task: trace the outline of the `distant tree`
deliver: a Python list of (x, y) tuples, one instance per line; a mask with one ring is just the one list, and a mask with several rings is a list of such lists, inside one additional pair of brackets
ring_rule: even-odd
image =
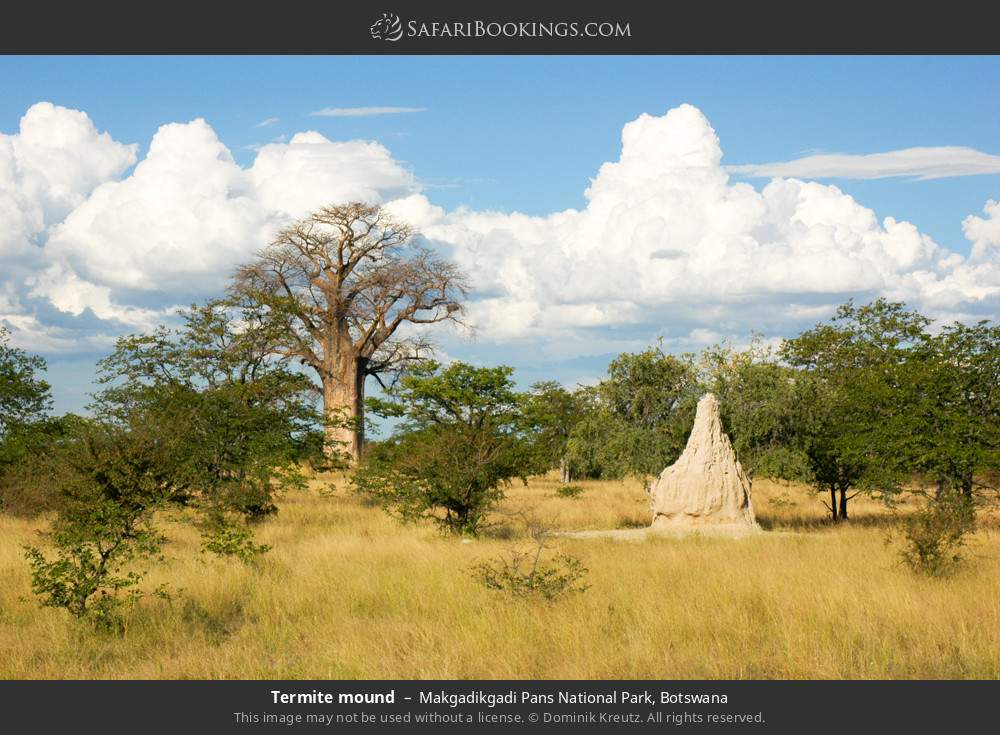
[(679, 456), (691, 427), (694, 409), (700, 390), (696, 369), (690, 356), (667, 355), (658, 346), (639, 353), (622, 353), (609, 365), (607, 378), (599, 383), (589, 396), (591, 406), (574, 428), (568, 443), (571, 459), (583, 466), (596, 466), (602, 475), (614, 477), (629, 475), (645, 478), (655, 475)]
[(39, 356), (30, 355), (23, 350), (9, 345), (10, 332), (0, 325), (0, 442), (13, 427), (39, 420), (51, 407), (50, 386), (36, 375), (46, 369), (45, 360)]
[(901, 461), (935, 484), (938, 499), (952, 492), (972, 499), (975, 486), (1000, 468), (1000, 326), (983, 321), (973, 325), (955, 323), (945, 326), (937, 334), (927, 334), (914, 346), (901, 389), (910, 409), (897, 415), (892, 431), (894, 437), (893, 452)]
[(414, 229), (393, 219), (381, 206), (352, 203), (326, 207), (283, 229), (252, 261), (239, 269), (230, 287), (233, 295), (270, 318), (273, 353), (310, 367), (320, 378), (325, 416), (329, 417), (325, 447), (329, 453), (344, 445), (355, 462), (363, 449), (365, 378), (396, 374), (409, 363), (426, 357), (430, 345), (423, 336), (401, 336), (403, 326), (459, 320), (467, 288), (466, 279), (457, 266), (416, 243)]
[(56, 466), (54, 456), (61, 456), (61, 448), (64, 443), (74, 441), (76, 429), (84, 419), (72, 414), (56, 417), (46, 417), (32, 422), (14, 425), (0, 445), (0, 511), (16, 516), (34, 518), (45, 512), (56, 510), (61, 503), (59, 475), (64, 475), (68, 468)]
[(580, 412), (580, 416), (571, 429), (566, 443), (566, 453), (567, 461), (575, 476), (589, 478), (608, 478), (621, 476), (622, 471), (614, 458), (608, 456), (607, 449), (611, 444), (612, 433), (620, 429), (620, 422), (614, 420), (603, 407), (597, 386), (587, 386), (579, 389), (576, 394)]
[(381, 416), (402, 419), (393, 437), (372, 447), (352, 479), (358, 490), (377, 499), (387, 509), (407, 520), (430, 517), (451, 533), (476, 535), (489, 511), (504, 497), (504, 490), (516, 477), (525, 481), (534, 464), (530, 448), (519, 433), (521, 397), (514, 389), (511, 367), (481, 368), (458, 362), (445, 367), (429, 360), (401, 378), (385, 399), (369, 399), (369, 410)]
[(43, 357), (29, 354), (23, 350), (10, 345), (10, 332), (0, 325), (0, 473), (5, 464), (9, 464), (27, 438), (33, 428), (42, 423), (51, 407), (50, 385), (37, 375), (47, 369)]
[(848, 519), (848, 501), (860, 491), (892, 496), (911, 471), (898, 449), (897, 430), (911, 405), (906, 393), (913, 348), (923, 340), (930, 320), (900, 303), (880, 299), (860, 308), (850, 302), (840, 307), (833, 319), (783, 343), (780, 353), (787, 363), (799, 370), (795, 377), (798, 431), (813, 480), (820, 489), (829, 490), (831, 517), (834, 521)]
[(33, 484), (29, 489), (23, 476), (26, 465), (33, 462), (58, 430), (56, 423), (47, 416), (52, 404), (49, 384), (38, 376), (46, 367), (45, 359), (10, 345), (10, 333), (0, 325), (0, 510), (11, 511), (30, 515), (48, 508), (51, 495), (45, 487)]
[(525, 400), (522, 412), (524, 422), (530, 434), (532, 444), (539, 457), (540, 469), (544, 471), (554, 467), (559, 467), (561, 483), (569, 483), (573, 478), (573, 466), (568, 457), (568, 445), (571, 432), (583, 415), (583, 408), (580, 396), (568, 390), (555, 381), (542, 381), (534, 384)]
[(224, 532), (229, 519), (254, 521), (276, 510), (271, 498), (275, 487), (303, 482), (297, 467), (312, 428), (320, 422), (312, 407), (314, 388), (306, 376), (290, 370), (269, 355), (269, 323), (256, 312), (236, 309), (230, 301), (218, 300), (183, 311), (183, 326), (173, 331), (162, 328), (153, 334), (120, 338), (113, 353), (99, 362), (99, 382), (106, 387), (96, 395), (92, 409), (99, 420), (121, 427), (134, 425), (136, 416), (143, 417), (177, 445), (177, 456), (164, 470), (173, 486), (184, 491), (187, 502), (202, 510), (211, 532)]
[(796, 414), (796, 374), (794, 369), (781, 364), (775, 352), (756, 337), (747, 348), (739, 351), (724, 343), (705, 349), (700, 358), (701, 379), (706, 390), (715, 394), (719, 400), (723, 424), (744, 469), (751, 477), (758, 475), (791, 480), (803, 480), (809, 477), (808, 462), (798, 441), (799, 418)]

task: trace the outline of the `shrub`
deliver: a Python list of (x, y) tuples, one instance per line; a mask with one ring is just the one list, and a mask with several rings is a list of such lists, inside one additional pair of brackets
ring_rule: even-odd
[(486, 588), (507, 592), (518, 597), (539, 596), (549, 601), (571, 594), (585, 591), (589, 586), (579, 582), (588, 572), (578, 559), (564, 554), (555, 555), (549, 562), (540, 561), (534, 552), (513, 550), (507, 557), (500, 556), (493, 562), (482, 562), (473, 568), (473, 574)]
[(104, 504), (93, 507), (89, 523), (60, 524), (50, 533), (57, 550), (51, 562), (39, 548), (25, 546), (25, 553), (31, 568), (32, 591), (40, 597), (42, 606), (62, 608), (78, 618), (90, 620), (96, 627), (107, 630), (119, 630), (122, 625), (122, 610), (135, 602), (142, 594), (136, 587), (143, 577), (143, 573), (127, 567), (133, 560), (154, 556), (159, 550), (163, 538), (151, 527), (147, 512), (132, 514), (115, 504)]
[(230, 523), (226, 523), (207, 531), (203, 532), (202, 541), (203, 549), (218, 556), (231, 556), (248, 563), (252, 561), (269, 550), (271, 546), (255, 543), (252, 531), (248, 528)]
[(582, 486), (574, 485), (563, 485), (556, 489), (556, 495), (563, 498), (580, 498), (584, 492), (584, 488)]
[(486, 427), (474, 428), (455, 425), (430, 428), (402, 435), (380, 445), (368, 454), (351, 481), (358, 490), (378, 501), (383, 508), (398, 515), (406, 522), (428, 517), (450, 533), (477, 535), (488, 513), (504, 496), (504, 489), (520, 471), (515, 443), (511, 438)]
[(152, 470), (157, 454), (172, 451), (147, 433), (120, 431), (81, 423), (78, 433), (63, 444), (54, 464), (66, 471), (57, 476), (61, 497), (58, 514), (46, 536), (55, 548), (54, 558), (50, 560), (41, 549), (31, 546), (24, 547), (31, 570), (32, 588), (43, 606), (63, 608), (76, 617), (89, 619), (99, 627), (110, 629), (121, 628), (121, 608), (141, 596), (137, 586), (143, 576), (134, 564), (157, 557), (164, 539), (153, 525), (154, 513), (168, 502), (173, 488)]
[(523, 598), (538, 597), (551, 601), (573, 594), (585, 592), (589, 586), (582, 582), (588, 571), (579, 559), (565, 554), (556, 554), (547, 559), (543, 558), (544, 553), (550, 549), (548, 542), (552, 532), (547, 528), (537, 524), (529, 524), (529, 532), (534, 543), (533, 547), (526, 549), (513, 549), (491, 561), (483, 561), (473, 566), (471, 571), (474, 578), (489, 589), (506, 592), (514, 596)]
[(962, 560), (961, 552), (966, 536), (975, 530), (975, 509), (972, 499), (957, 493), (948, 493), (927, 503), (924, 507), (905, 519), (903, 524), (904, 544), (901, 554), (903, 560), (913, 571), (933, 577), (941, 577), (952, 573)]
[(510, 367), (480, 368), (457, 362), (445, 368), (430, 360), (403, 377), (398, 385), (386, 391), (387, 400), (368, 400), (369, 410), (378, 415), (403, 419), (393, 437), (370, 448), (352, 480), (356, 488), (405, 520), (430, 518), (452, 533), (477, 535), (488, 512), (504, 497), (504, 490), (515, 477), (525, 481), (535, 464), (531, 449), (518, 430), (520, 397), (514, 390)]

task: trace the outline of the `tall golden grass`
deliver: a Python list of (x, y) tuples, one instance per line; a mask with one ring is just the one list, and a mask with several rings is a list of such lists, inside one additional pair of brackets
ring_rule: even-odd
[(318, 479), (309, 490), (283, 495), (278, 515), (259, 528), (259, 539), (274, 549), (251, 565), (200, 554), (198, 536), (187, 526), (163, 519), (170, 541), (167, 562), (154, 568), (144, 586), (170, 585), (176, 593), (171, 602), (148, 596), (130, 612), (123, 634), (100, 633), (57, 610), (40, 608), (32, 597), (22, 549), (41, 524), (0, 516), (0, 676), (12, 678), (993, 678), (1000, 676), (1000, 537), (992, 527), (979, 531), (969, 547), (970, 561), (959, 574), (944, 580), (920, 578), (899, 565), (897, 550), (885, 541), (893, 517), (874, 501), (854, 501), (852, 522), (834, 527), (824, 521), (825, 508), (809, 488), (759, 481), (753, 491), (758, 518), (773, 532), (739, 540), (703, 537), (651, 539), (640, 543), (610, 539), (558, 538), (558, 550), (579, 557), (588, 569), (589, 591), (551, 603), (511, 598), (477, 585), (468, 568), (524, 542), (519, 518), (529, 515), (563, 529), (618, 528), (647, 523), (646, 501), (639, 483), (584, 481), (582, 498), (558, 498), (553, 477), (512, 488), (490, 534), (471, 542), (443, 536), (430, 525), (404, 525), (347, 491), (343, 482), (333, 495), (321, 494)]

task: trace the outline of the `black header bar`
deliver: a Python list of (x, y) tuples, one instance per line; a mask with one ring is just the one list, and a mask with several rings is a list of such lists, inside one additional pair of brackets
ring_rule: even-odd
[(339, 0), (253, 0), (218, 2), (182, 0), (106, 0), (96, 3), (7, 3), (0, 18), (0, 52), (18, 54), (164, 54), (643, 54), (851, 54), (1000, 53), (997, 4), (953, 1), (942, 5), (881, 3), (844, 0), (838, 2), (699, 0), (617, 0), (561, 3), (518, 0), (496, 3), (447, 0), (379, 0), (369, 3), (350, 3)]

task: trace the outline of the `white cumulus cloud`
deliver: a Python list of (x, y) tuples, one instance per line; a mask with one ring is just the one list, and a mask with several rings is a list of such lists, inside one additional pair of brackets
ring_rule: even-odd
[(0, 133), (0, 260), (7, 254), (23, 255), (29, 243), (83, 202), (89, 193), (100, 184), (118, 177), (135, 162), (137, 146), (117, 143), (106, 133), (100, 133), (85, 113), (43, 102), (32, 105), (21, 119), (18, 132), (11, 135)]
[(822, 318), (847, 297), (868, 298), (883, 294), (948, 317), (996, 316), (1000, 307), (1000, 204), (994, 201), (962, 223), (972, 248), (968, 258), (941, 246), (911, 223), (876, 214), (835, 186), (779, 175), (760, 188), (731, 179), (717, 135), (700, 110), (686, 104), (658, 116), (645, 114), (623, 126), (621, 155), (601, 166), (585, 190), (586, 206), (541, 216), (460, 208), (449, 212), (430, 202), (414, 174), (377, 141), (333, 141), (312, 130), (260, 147), (251, 165), (241, 167), (205, 119), (163, 125), (152, 138), (147, 155), (136, 164), (136, 149), (97, 131), (84, 113), (44, 103), (30, 108), (16, 134), (0, 136), (0, 264), (7, 258), (0, 280), (0, 321), (32, 334), (52, 349), (99, 344), (115, 331), (145, 329), (170, 315), (175, 306), (222, 292), (231, 270), (269, 240), (280, 226), (330, 202), (361, 200), (384, 204), (465, 268), (475, 282), (469, 311), (481, 341), (529, 345), (536, 359), (599, 354), (640, 345), (660, 335), (679, 348), (757, 329), (773, 337)]
[[(698, 328), (736, 334), (754, 328), (785, 328), (800, 321), (800, 314), (819, 315), (850, 296), (883, 294), (953, 314), (995, 310), (1000, 286), (994, 261), (978, 264), (940, 246), (912, 224), (889, 217), (879, 222), (873, 211), (832, 185), (776, 177), (760, 191), (746, 183), (732, 182), (722, 163), (722, 148), (713, 128), (699, 110), (686, 104), (660, 116), (643, 115), (624, 126), (620, 159), (603, 164), (586, 192), (587, 207), (539, 217), (514, 214), (455, 211), (424, 227), (427, 235), (450, 246), (455, 257), (475, 276), (479, 297), (471, 308), (481, 332), (505, 339), (548, 339), (589, 328), (643, 324), (650, 330), (682, 335)], [(995, 219), (970, 218), (965, 225), (970, 238), (981, 237), (976, 253), (992, 247)]]
[(42, 298), (58, 311), (76, 317), (92, 316), (134, 329), (146, 329), (170, 313), (176, 305), (221, 292), (231, 271), (270, 239), (279, 227), (321, 205), (344, 200), (383, 202), (408, 196), (419, 189), (412, 172), (393, 159), (387, 148), (371, 141), (331, 141), (317, 132), (302, 132), (287, 141), (262, 146), (250, 168), (241, 168), (205, 119), (163, 125), (154, 135), (144, 158), (125, 176), (126, 171), (135, 161), (136, 146), (116, 143), (106, 134), (98, 134), (84, 113), (42, 104), (29, 109), (16, 136), (0, 136), (0, 252), (15, 256), (16, 269), (6, 274), (18, 292), (0, 311), (0, 319), (26, 328), (37, 323), (28, 305)]

